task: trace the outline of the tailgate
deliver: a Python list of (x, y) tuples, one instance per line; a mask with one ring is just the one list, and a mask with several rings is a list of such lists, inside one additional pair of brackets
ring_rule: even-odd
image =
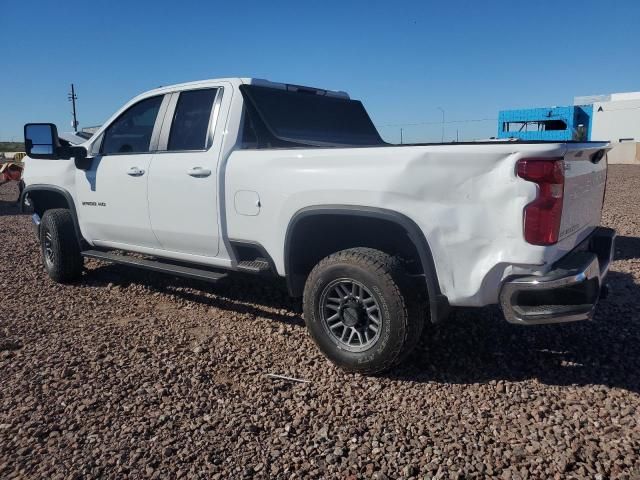
[(603, 151), (608, 150), (608, 143), (599, 143), (594, 145), (576, 144), (568, 144), (564, 160), (565, 177), (564, 196), (559, 240), (565, 246), (578, 243), (596, 227), (600, 224), (607, 173), (607, 161)]

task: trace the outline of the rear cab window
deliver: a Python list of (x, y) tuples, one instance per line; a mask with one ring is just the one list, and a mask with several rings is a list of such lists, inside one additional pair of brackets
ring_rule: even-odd
[(245, 117), (243, 127), (243, 148), (250, 148), (255, 145), (260, 148), (307, 146), (331, 147), (385, 145), (361, 102), (344, 97), (334, 96), (323, 91), (299, 89), (289, 90), (252, 85), (242, 85), (240, 89), (245, 100)]

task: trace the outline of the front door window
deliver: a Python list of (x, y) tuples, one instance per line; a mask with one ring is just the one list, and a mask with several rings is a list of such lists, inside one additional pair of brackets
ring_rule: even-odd
[(106, 130), (102, 146), (102, 154), (105, 155), (139, 153), (148, 152), (155, 123), (162, 102), (163, 96), (161, 95), (143, 100), (132, 106), (116, 119)]

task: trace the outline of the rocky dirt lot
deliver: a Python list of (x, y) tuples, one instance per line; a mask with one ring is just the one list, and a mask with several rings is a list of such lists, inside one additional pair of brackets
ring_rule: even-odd
[[(289, 299), (282, 285), (236, 275), (215, 286), (136, 271), (91, 261), (80, 283), (68, 286), (55, 285), (45, 276), (28, 216), (17, 215), (15, 185), (0, 186), (0, 478), (278, 478), (640, 478), (640, 167), (618, 165), (610, 168), (604, 223), (619, 230), (617, 256), (610, 278), (612, 293), (601, 305), (595, 322), (526, 328), (507, 325), (494, 308), (462, 313), (449, 323), (437, 327), (407, 364), (388, 375), (375, 378), (343, 373), (323, 358), (306, 334), (298, 303)], [(270, 379), (269, 372), (308, 380), (308, 384)]]

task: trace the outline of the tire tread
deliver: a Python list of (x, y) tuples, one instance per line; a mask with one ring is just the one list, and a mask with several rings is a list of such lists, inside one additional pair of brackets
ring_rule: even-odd
[(44, 258), (44, 235), (48, 229), (52, 235), (54, 254), (56, 260), (51, 268), (47, 268), (47, 262), (43, 260), (45, 267), (50, 278), (59, 283), (68, 283), (78, 278), (82, 272), (83, 262), (80, 252), (80, 247), (76, 235), (73, 219), (71, 212), (67, 209), (58, 208), (48, 210), (44, 213), (40, 227), (40, 240), (42, 253)]
[[(367, 270), (378, 278), (400, 301), (404, 335), (401, 341), (397, 343), (395, 349), (388, 354), (383, 361), (378, 363), (374, 366), (355, 366), (343, 367), (348, 370), (366, 374), (372, 374), (381, 373), (390, 369), (404, 360), (418, 344), (425, 322), (424, 310), (420, 306), (418, 291), (410, 283), (401, 259), (378, 250), (366, 247), (358, 247), (340, 251), (326, 257), (319, 262), (312, 270), (307, 281), (307, 285), (313, 284), (315, 277), (327, 267), (336, 263), (347, 263)], [(309, 292), (310, 288), (305, 288), (303, 299), (303, 304), (307, 305)]]

